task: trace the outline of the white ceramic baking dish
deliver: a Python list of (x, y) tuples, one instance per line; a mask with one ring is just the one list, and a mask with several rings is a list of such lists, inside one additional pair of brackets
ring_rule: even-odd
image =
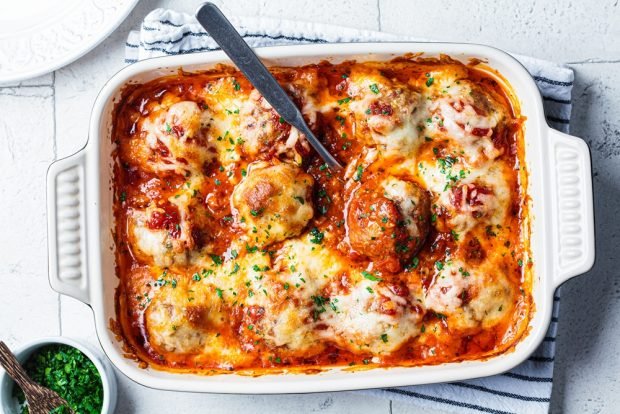
[(344, 369), (331, 369), (319, 374), (284, 374), (255, 377), (232, 374), (211, 376), (172, 373), (139, 368), (135, 361), (123, 357), (121, 346), (109, 328), (109, 319), (115, 317), (115, 290), (117, 286), (113, 240), (111, 130), (113, 109), (124, 86), (130, 83), (139, 83), (176, 72), (180, 67), (188, 71), (203, 70), (215, 64), (229, 61), (221, 51), (152, 59), (139, 62), (120, 71), (106, 84), (96, 100), (91, 117), (88, 143), (80, 152), (51, 164), (47, 177), (48, 185), (49, 273), (51, 286), (58, 292), (77, 298), (92, 307), (99, 339), (106, 354), (120, 371), (137, 382), (150, 387), (180, 391), (231, 393), (282, 393), (315, 392), (399, 386), (460, 380), (497, 374), (508, 370), (525, 360), (542, 341), (550, 322), (554, 290), (566, 280), (589, 270), (594, 263), (594, 229), (590, 156), (587, 144), (582, 140), (549, 128), (544, 117), (541, 96), (531, 76), (514, 58), (496, 49), (479, 45), (440, 43), (373, 43), (369, 44), (330, 44), (274, 47), (257, 49), (257, 53), (270, 65), (298, 65), (327, 59), (336, 62), (344, 60), (385, 60), (410, 52), (422, 52), (426, 57), (445, 53), (466, 63), (471, 58), (482, 59), (502, 74), (512, 86), (527, 120), (525, 124), (526, 161), (530, 179), (528, 192), (531, 197), (531, 246), (534, 265), (533, 294), (535, 309), (528, 333), (513, 350), (483, 361), (470, 361), (429, 366), (351, 371)]

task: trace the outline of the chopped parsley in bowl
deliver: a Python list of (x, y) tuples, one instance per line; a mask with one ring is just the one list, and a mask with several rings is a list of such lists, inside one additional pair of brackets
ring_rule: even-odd
[[(70, 408), (77, 414), (110, 414), (114, 413), (117, 397), (117, 385), (115, 375), (111, 365), (101, 352), (82, 342), (64, 337), (49, 337), (34, 341), (12, 350), (29, 375), (34, 381), (55, 391), (68, 402)], [(0, 412), (8, 414), (19, 414), (30, 413), (22, 391), (5, 372), (0, 371)], [(54, 414), (69, 413), (70, 409), (61, 407), (51, 412)]]
[[(75, 413), (86, 414), (100, 414), (103, 404), (103, 386), (100, 374), (92, 361), (79, 350), (71, 346), (62, 344), (55, 344), (45, 346), (35, 351), (27, 360), (24, 367), (31, 379), (40, 384), (55, 391), (68, 402), (69, 406)], [(24, 394), (16, 383), (13, 388), (13, 394), (17, 399), (21, 408), (21, 414), (28, 414), (29, 411)], [(54, 414), (71, 412), (63, 407), (53, 410)]]

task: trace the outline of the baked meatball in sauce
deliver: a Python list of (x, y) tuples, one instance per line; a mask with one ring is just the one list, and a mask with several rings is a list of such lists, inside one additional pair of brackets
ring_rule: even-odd
[(246, 236), (252, 242), (264, 246), (299, 235), (313, 215), (313, 211), (311, 195), (314, 181), (312, 177), (297, 166), (286, 163), (270, 164), (266, 162), (257, 162), (250, 165), (246, 176), (236, 187), (232, 196), (232, 209), (241, 228), (245, 230)]
[(401, 270), (403, 265), (412, 259), (422, 246), (430, 228), (430, 198), (428, 193), (413, 182), (390, 176), (386, 178), (376, 178), (362, 184), (351, 196), (346, 213), (347, 234), (351, 248), (356, 252), (373, 260), (378, 267), (389, 272), (397, 272)]

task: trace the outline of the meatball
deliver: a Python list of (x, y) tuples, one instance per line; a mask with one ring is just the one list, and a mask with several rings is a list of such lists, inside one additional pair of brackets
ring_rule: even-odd
[(514, 295), (513, 289), (506, 277), (499, 268), (492, 268), (488, 265), (483, 265), (476, 270), (460, 260), (445, 261), (443, 269), (437, 271), (424, 299), (425, 306), (429, 309), (447, 316), (449, 326), (458, 329), (469, 329), (478, 327), (489, 328), (499, 323), (512, 308), (513, 304), (511, 299)]
[(243, 149), (245, 153), (254, 156), (260, 153), (272, 151), (277, 141), (284, 141), (286, 136), (290, 130), (290, 126), (279, 121), (280, 117), (267, 101), (262, 96), (257, 90), (253, 90), (240, 109), (240, 119), (242, 120), (240, 125), (241, 133), (244, 138)]
[(298, 167), (287, 163), (281, 163), (273, 165), (265, 162), (257, 162), (249, 166), (247, 175), (234, 189), (231, 201), (232, 205), (232, 210), (240, 227), (245, 230), (247, 238), (253, 243), (264, 246), (299, 235), (312, 217), (314, 212), (311, 199), (312, 187), (314, 182), (313, 178)]
[(417, 127), (422, 111), (419, 110), (421, 95), (403, 85), (378, 74), (359, 74), (353, 73), (349, 79), (348, 95), (352, 100), (349, 107), (354, 114), (358, 124), (369, 131), (374, 143), (384, 146), (388, 151), (409, 152), (413, 150), (419, 141), (419, 132)]
[(189, 170), (199, 170), (214, 158), (214, 153), (210, 147), (207, 136), (210, 120), (210, 114), (207, 110), (203, 110), (193, 101), (181, 101), (153, 112), (152, 117), (146, 119), (140, 127), (140, 133), (135, 135), (130, 141), (128, 147), (130, 158), (140, 160), (141, 167), (156, 173), (168, 171), (174, 171), (184, 173)]
[(378, 183), (374, 181), (366, 182), (353, 194), (347, 210), (347, 226), (349, 242), (352, 248), (357, 252), (366, 256), (375, 261), (377, 265), (387, 271), (396, 272), (419, 251), (428, 233), (430, 225), (430, 198), (427, 192), (414, 183), (390, 177)]
[(187, 260), (187, 255), (189, 244), (189, 239), (186, 232), (181, 230), (179, 212), (173, 205), (166, 205), (162, 207), (151, 206), (145, 210), (132, 210), (128, 216), (128, 236), (130, 237), (133, 255), (142, 262), (159, 266), (170, 266), (174, 264), (185, 264)]
[(397, 350), (410, 338), (419, 334), (423, 315), (422, 308), (413, 305), (411, 300), (413, 296), (421, 297), (421, 291), (413, 295), (406, 291), (395, 293), (386, 286), (374, 284), (366, 280), (351, 288), (349, 292), (331, 297), (330, 304), (334, 304), (335, 310), (330, 306), (329, 310), (319, 313), (320, 321), (329, 327), (323, 333), (324, 337), (353, 353), (359, 353), (388, 354)]
[(181, 101), (170, 106), (166, 114), (164, 127), (166, 132), (173, 132), (180, 140), (184, 141), (190, 138), (196, 137), (202, 126), (203, 120), (203, 112), (195, 102), (191, 101)]
[(240, 109), (240, 134), (244, 137), (243, 149), (244, 153), (253, 156), (260, 156), (266, 154), (287, 154), (292, 155), (296, 152), (307, 153), (310, 149), (304, 135), (284, 121), (279, 115), (257, 90), (253, 90)]
[(432, 136), (436, 134), (446, 135), (455, 140), (462, 146), (466, 157), (470, 162), (475, 163), (488, 159), (494, 159), (501, 155), (506, 149), (506, 143), (504, 139), (506, 132), (506, 115), (504, 107), (494, 97), (474, 83), (465, 80), (461, 80), (453, 84), (446, 94), (441, 94), (441, 98), (435, 100), (429, 107), (431, 123), (427, 125), (427, 133)]
[[(200, 353), (204, 351), (204, 347), (209, 345), (209, 340), (221, 329), (224, 318), (223, 311), (219, 303), (219, 299), (210, 294), (207, 285), (191, 284), (179, 276), (169, 273), (164, 273), (154, 284), (153, 296), (145, 311), (145, 326), (150, 344), (157, 352), (172, 352), (180, 354)], [(188, 302), (188, 297), (196, 298), (192, 302)]]

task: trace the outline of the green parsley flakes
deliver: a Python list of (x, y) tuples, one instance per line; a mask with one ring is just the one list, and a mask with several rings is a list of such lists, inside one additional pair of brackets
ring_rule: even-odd
[(214, 264), (220, 266), (218, 265), (222, 265), (223, 261), (221, 256), (215, 254), (211, 254), (210, 256)]
[[(77, 349), (67, 345), (48, 345), (36, 351), (29, 358), (24, 365), (25, 370), (34, 381), (56, 392), (67, 401), (68, 405), (74, 412), (82, 414), (100, 414), (103, 404), (103, 386), (100, 375), (92, 361)], [(24, 394), (18, 386), (14, 386), (13, 394), (21, 406), (21, 414), (29, 413)], [(66, 406), (52, 411), (54, 413), (68, 413)]]
[(341, 99), (337, 101), (338, 103), (338, 105), (342, 105), (350, 102), (351, 100), (350, 96), (345, 98)]
[(359, 165), (358, 165), (356, 169), (356, 171), (353, 178), (355, 182), (356, 181), (360, 181), (362, 178), (364, 170), (363, 166)]
[(311, 239), (309, 241), (315, 244), (321, 244), (324, 238), (324, 233), (321, 232), (315, 227), (310, 230)]
[(373, 281), (380, 282), (383, 280), (375, 274), (371, 273), (367, 271), (362, 271), (362, 275), (367, 279)]
[(434, 79), (431, 75), (430, 77), (430, 73), (428, 73), (427, 72), (426, 77), (427, 75), (426, 86), (429, 87), (434, 83)]

